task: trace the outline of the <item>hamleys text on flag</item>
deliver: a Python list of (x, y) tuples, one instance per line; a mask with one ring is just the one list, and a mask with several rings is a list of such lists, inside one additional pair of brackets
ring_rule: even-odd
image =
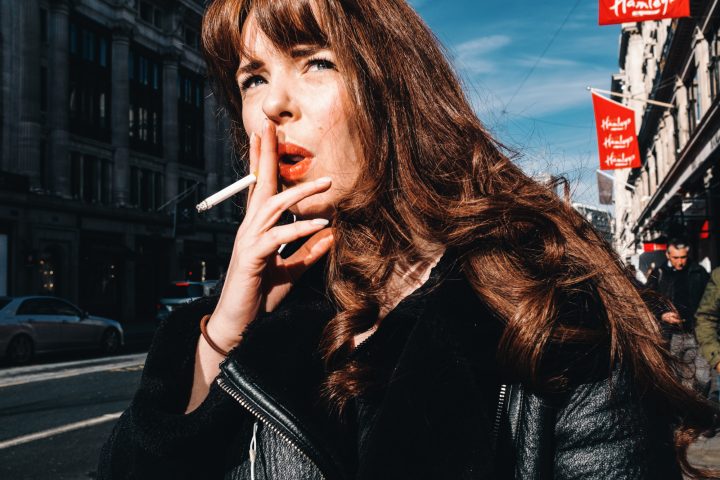
[(600, 170), (627, 168), (636, 168), (640, 166), (640, 158), (634, 119), (634, 111), (621, 104), (605, 98), (594, 92), (592, 94), (597, 132), (600, 163)]
[(673, 18), (690, 16), (690, 0), (599, 0), (599, 25), (618, 24), (628, 22), (637, 22), (651, 20), (657, 20), (667, 18)]

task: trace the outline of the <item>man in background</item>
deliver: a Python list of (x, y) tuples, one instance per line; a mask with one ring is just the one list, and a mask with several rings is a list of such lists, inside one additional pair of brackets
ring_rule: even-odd
[(709, 275), (703, 267), (689, 259), (690, 247), (685, 240), (676, 238), (669, 241), (666, 253), (667, 262), (660, 265), (650, 273), (646, 286), (669, 299), (676, 310), (667, 310), (661, 313), (663, 335), (670, 343), (670, 352), (682, 361), (688, 368), (683, 374), (683, 382), (708, 395), (710, 387), (710, 366), (698, 352), (698, 346), (695, 336), (695, 315), (706, 287)]
[[(720, 268), (715, 268), (712, 273), (696, 313), (696, 336), (700, 347), (700, 351), (716, 374), (720, 374), (720, 342), (718, 338), (718, 322), (720, 318)], [(712, 396), (716, 401), (720, 401), (717, 391), (712, 391)], [(716, 390), (720, 384), (720, 376), (716, 376)]]

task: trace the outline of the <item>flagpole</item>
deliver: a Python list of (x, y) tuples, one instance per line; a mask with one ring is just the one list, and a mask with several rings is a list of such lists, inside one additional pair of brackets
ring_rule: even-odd
[(605, 90), (598, 89), (588, 86), (585, 88), (591, 92), (595, 92), (607, 94), (613, 96), (625, 98), (641, 102), (663, 107), (672, 109), (676, 108), (675, 105), (663, 102), (647, 99), (638, 99), (631, 95)]

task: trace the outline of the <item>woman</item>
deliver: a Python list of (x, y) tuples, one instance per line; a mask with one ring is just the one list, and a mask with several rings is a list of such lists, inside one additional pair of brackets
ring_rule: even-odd
[[(717, 412), (678, 382), (652, 317), (615, 256), (589, 225), (550, 189), (531, 180), (509, 161), (475, 116), (435, 39), (412, 9), (401, 0), (215, 0), (205, 12), (203, 39), (210, 72), (232, 118), (232, 135), (258, 181), (250, 195), (221, 294), (175, 312), (159, 330), (147, 360), (140, 389), (103, 449), (99, 478), (680, 478), (680, 468), (694, 477), (702, 474), (687, 463), (687, 444), (712, 428)], [(275, 225), (287, 209), (299, 219), (290, 225)], [(292, 253), (275, 254), (281, 244), (290, 244)]]

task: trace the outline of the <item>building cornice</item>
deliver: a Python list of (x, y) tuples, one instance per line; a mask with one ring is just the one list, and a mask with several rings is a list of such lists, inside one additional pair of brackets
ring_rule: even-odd
[[(656, 190), (654, 194), (637, 219), (632, 229), (636, 234), (647, 223), (651, 221), (672, 203), (672, 199), (677, 193), (681, 193), (681, 186), (690, 182), (703, 171), (702, 166), (713, 158), (712, 154), (717, 148), (720, 142), (720, 98), (715, 98), (708, 111), (692, 136), (679, 154), (678, 158)], [(708, 149), (707, 155), (700, 155), (704, 149)]]

